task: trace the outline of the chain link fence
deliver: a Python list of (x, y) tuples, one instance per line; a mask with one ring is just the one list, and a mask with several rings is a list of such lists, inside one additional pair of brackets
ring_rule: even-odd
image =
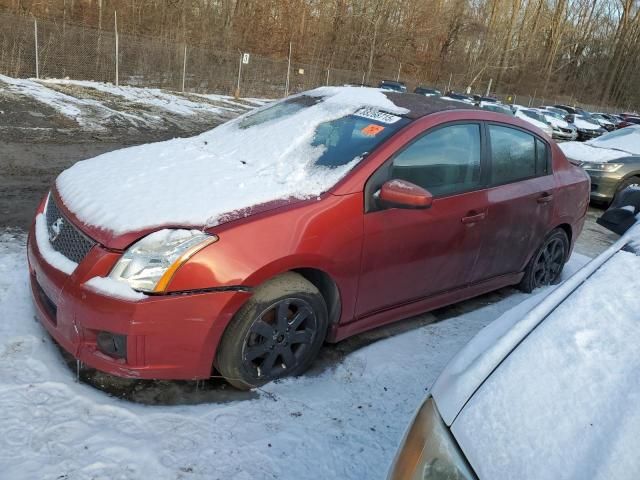
[[(15, 77), (66, 78), (104, 82), (141, 87), (152, 87), (202, 93), (238, 94), (245, 97), (277, 98), (323, 85), (366, 84), (376, 86), (380, 81), (400, 79), (405, 82), (409, 90), (424, 84), (441, 90), (466, 91), (468, 78), (465, 74), (452, 74), (447, 81), (436, 84), (403, 75), (396, 64), (387, 70), (374, 70), (368, 77), (366, 72), (334, 68), (293, 61), (250, 54), (248, 63), (242, 64), (243, 52), (224, 52), (172, 42), (156, 37), (128, 35), (81, 26), (39, 20), (7, 13), (0, 14), (0, 73)], [(492, 92), (500, 101), (534, 107), (545, 104), (567, 104), (576, 105), (591, 111), (616, 111), (608, 106), (582, 104), (572, 97), (555, 97), (545, 98), (535, 95), (524, 95), (511, 92), (497, 94)], [(485, 91), (486, 87), (478, 83), (473, 87), (478, 91)]]

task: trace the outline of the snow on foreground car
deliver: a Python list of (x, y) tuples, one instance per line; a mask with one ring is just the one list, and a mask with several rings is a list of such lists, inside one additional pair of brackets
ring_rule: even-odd
[(570, 160), (582, 166), (591, 178), (591, 199), (600, 202), (610, 202), (616, 194), (631, 185), (640, 184), (640, 125), (627, 127), (607, 133), (595, 139), (583, 143), (579, 142), (568, 142), (560, 144), (560, 148)]
[(63, 348), (87, 365), (115, 375), (137, 378), (190, 379), (210, 378), (213, 367), (238, 388), (251, 388), (283, 376), (300, 374), (310, 366), (324, 341), (335, 342), (360, 332), (502, 287), (518, 284), (526, 291), (556, 282), (585, 221), (589, 183), (583, 171), (568, 162), (556, 145), (519, 120), (460, 104), (412, 94), (389, 93), (367, 88), (321, 88), (271, 105), (196, 137), (130, 148), (81, 162), (61, 174), (40, 207), (29, 236), (28, 251), (32, 290), (40, 321)]
[(575, 274), (542, 300), (531, 298), (506, 313), (478, 333), (453, 359), (437, 379), (406, 433), (389, 475), (390, 480), (413, 478), (432, 480), (444, 478), (461, 479), (622, 479), (634, 480), (640, 477), (640, 464), (637, 453), (640, 446), (640, 358), (636, 352), (640, 339), (640, 277), (640, 190), (629, 190), (598, 222), (620, 233), (631, 226), (621, 239)]

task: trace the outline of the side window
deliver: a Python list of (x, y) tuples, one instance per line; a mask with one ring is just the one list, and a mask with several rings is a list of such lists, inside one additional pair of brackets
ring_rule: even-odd
[(536, 176), (538, 159), (536, 152), (536, 138), (532, 135), (517, 129), (493, 125), (488, 126), (491, 145), (491, 184), (500, 184), (512, 182)]
[(481, 155), (480, 124), (456, 124), (440, 128), (426, 134), (414, 142), (396, 156), (393, 161), (391, 173), (391, 178), (407, 180), (428, 190), (435, 196), (450, 195), (472, 189), (480, 184), (480, 159)]
[(546, 144), (542, 141), (536, 138), (536, 174), (542, 176), (546, 175), (551, 174), (551, 170), (550, 165), (548, 148)]

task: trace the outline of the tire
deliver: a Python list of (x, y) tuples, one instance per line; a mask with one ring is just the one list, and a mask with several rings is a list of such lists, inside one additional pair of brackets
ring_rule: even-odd
[(548, 235), (532, 257), (526, 267), (524, 276), (519, 284), (519, 288), (526, 293), (530, 293), (537, 288), (558, 283), (569, 252), (569, 242), (566, 232), (560, 228), (556, 228)]
[(328, 326), (328, 316), (325, 301), (316, 287), (299, 274), (288, 272), (270, 280), (256, 289), (254, 294), (234, 317), (225, 330), (217, 352), (215, 365), (223, 377), (236, 388), (247, 390), (286, 376), (296, 376), (305, 372), (315, 359), (325, 339)]
[(617, 196), (624, 190), (630, 186), (635, 185), (640, 186), (640, 177), (636, 176), (632, 176), (622, 181), (618, 186), (614, 197), (612, 200), (613, 202)]

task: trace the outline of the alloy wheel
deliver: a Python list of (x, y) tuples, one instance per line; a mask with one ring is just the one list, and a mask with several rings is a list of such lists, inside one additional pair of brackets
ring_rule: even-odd
[(558, 278), (563, 266), (565, 254), (565, 245), (561, 238), (553, 238), (549, 240), (538, 254), (533, 270), (533, 276), (536, 288), (554, 283)]
[(244, 366), (255, 374), (256, 378), (275, 378), (295, 369), (299, 365), (304, 362), (317, 333), (318, 325), (316, 316), (310, 304), (299, 298), (287, 298), (281, 300), (264, 310), (256, 319), (251, 326), (243, 344), (242, 359)]

